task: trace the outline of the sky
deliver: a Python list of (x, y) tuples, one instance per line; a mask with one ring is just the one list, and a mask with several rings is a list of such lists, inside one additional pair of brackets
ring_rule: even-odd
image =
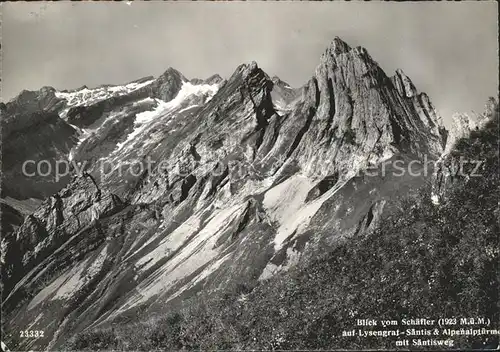
[(447, 126), (454, 112), (482, 112), (487, 97), (498, 95), (497, 1), (439, 2), (253, 2), (136, 2), (18, 2), (2, 3), (2, 101), (8, 101), (24, 89), (35, 90), (43, 86), (52, 86), (59, 90), (104, 84), (120, 84), (146, 76), (158, 76), (169, 67), (176, 68), (188, 78), (205, 78), (217, 73), (227, 79), (239, 64), (254, 61), (271, 76), (276, 75), (294, 87), (302, 86), (313, 74), (322, 53), (336, 35), (352, 46), (364, 46), (389, 76), (399, 67), (411, 78), (418, 90), (427, 92)]

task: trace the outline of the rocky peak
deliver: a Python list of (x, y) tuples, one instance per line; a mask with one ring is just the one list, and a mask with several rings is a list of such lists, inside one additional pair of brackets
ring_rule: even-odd
[(215, 75), (212, 75), (206, 79), (194, 78), (192, 78), (189, 82), (196, 85), (206, 84), (211, 85), (215, 84), (219, 84), (225, 80), (218, 74), (213, 74)]
[(252, 61), (248, 66), (247, 64), (248, 69), (251, 71), (253, 71), (259, 68), (256, 61)]
[(10, 100), (5, 106), (6, 113), (13, 115), (27, 114), (43, 110), (48, 111), (56, 111), (64, 105), (64, 102), (60, 99), (56, 97), (56, 91), (53, 87), (45, 86), (36, 91), (24, 90), (17, 96)]
[(332, 55), (337, 55), (346, 53), (350, 51), (351, 47), (345, 42), (340, 38), (337, 35), (330, 44), (327, 49), (326, 52)]
[(250, 62), (252, 63), (244, 63), (238, 66), (232, 76), (239, 75), (243, 77), (245, 79), (250, 76), (254, 76), (262, 73), (266, 75), (268, 80), (270, 78), (260, 69), (255, 61)]
[(352, 48), (337, 37), (321, 58), (312, 79), (303, 93), (305, 104), (316, 110), (312, 122), (317, 121), (317, 137), (310, 140), (310, 144), (329, 145), (334, 144), (339, 152), (334, 153), (338, 167), (347, 170), (363, 167), (364, 161), (354, 167), (349, 160), (357, 158), (361, 160), (376, 160), (391, 155), (396, 151), (421, 156), (427, 154), (432, 158), (438, 158), (442, 152), (442, 138), (438, 116), (427, 95), (418, 93), (410, 79), (400, 70), (396, 71), (396, 76), (391, 80), (369, 54), (366, 49), (359, 47)]
[[(109, 91), (121, 93), (110, 97), (107, 90), (100, 100), (80, 100), (67, 115), (70, 123), (93, 130), (92, 134), (82, 136), (73, 160), (90, 160), (89, 174), (72, 180), (64, 189), (59, 188), (16, 232), (20, 240), (9, 245), (9, 253), (21, 276), (9, 276), (11, 292), (8, 305), (14, 308), (21, 288), (29, 288), (25, 304), (43, 288), (35, 278), (44, 269), (49, 282), (62, 282), (61, 275), (74, 278), (83, 286), (69, 289), (69, 297), (54, 295), (40, 298), (42, 304), (10, 319), (24, 326), (49, 306), (55, 308), (39, 324), (50, 329), (60, 329), (52, 322), (64, 319), (72, 312), (95, 312), (95, 316), (74, 316), (72, 322), (58, 331), (54, 343), (74, 335), (73, 326), (86, 327), (99, 321), (105, 325), (129, 309), (144, 305), (146, 314), (155, 309), (150, 303), (193, 295), (201, 286), (207, 292), (212, 283), (220, 288), (236, 280), (251, 281), (278, 265), (283, 269), (293, 262), (291, 254), (297, 252), (299, 258), (314, 258), (337, 237), (345, 238), (369, 227), (373, 217), (379, 217), (383, 209), (369, 210), (384, 197), (396, 197), (406, 191), (393, 185), (409, 184), (409, 180), (358, 176), (359, 172), (393, 157), (411, 159), (426, 153), (436, 158), (442, 151), (438, 116), (428, 96), (417, 91), (410, 79), (399, 69), (392, 81), (362, 47), (352, 48), (337, 36), (322, 56), (312, 77), (300, 90), (292, 88), (278, 77), (270, 78), (255, 62), (239, 65), (226, 82), (218, 74), (205, 80), (197, 79), (188, 80), (177, 70), (170, 68), (152, 82), (145, 80), (143, 87), (110, 87)], [(104, 178), (98, 178), (94, 160), (111, 160), (121, 171)], [(128, 161), (146, 160), (151, 157), (155, 169), (129, 172)], [(99, 284), (72, 271), (78, 264), (86, 276), (91, 262), (97, 269)], [(54, 158), (66, 155), (75, 141), (62, 146), (50, 155)], [(45, 271), (45, 258), (57, 249), (62, 256), (48, 258), (49, 269)], [(12, 149), (19, 155), (18, 146), (23, 144), (12, 139)], [(161, 169), (159, 164), (175, 166), (175, 171)], [(54, 138), (48, 131), (42, 138), (52, 143)], [(11, 175), (12, 185), (21, 185), (15, 174)], [(100, 252), (109, 261), (102, 265)], [(23, 258), (18, 255), (21, 249), (28, 254)], [(411, 178), (412, 185), (422, 181)], [(66, 128), (72, 137), (76, 131)]]
[(181, 89), (183, 83), (188, 81), (179, 71), (171, 67), (170, 67), (153, 82), (151, 86), (154, 96), (157, 98), (167, 102), (173, 99)]
[(239, 65), (231, 76), (228, 80), (229, 88), (230, 90), (237, 88), (237, 90), (241, 92), (248, 91), (254, 93), (262, 89), (263, 89), (267, 92), (265, 94), (269, 93), (272, 89), (273, 83), (269, 76), (260, 68), (258, 66), (256, 62), (252, 61), (251, 63), (247, 63)]
[(205, 79), (203, 83), (206, 84), (210, 84), (208, 85), (215, 84), (219, 84), (225, 80), (218, 74), (215, 74)]
[(169, 66), (157, 79), (158, 80), (165, 79), (170, 77), (178, 80), (187, 81), (187, 80), (181, 72), (174, 68)]

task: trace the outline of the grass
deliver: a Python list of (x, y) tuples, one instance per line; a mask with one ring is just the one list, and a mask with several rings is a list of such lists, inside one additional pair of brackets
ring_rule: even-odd
[[(498, 172), (498, 106), (491, 122), (484, 130), (473, 132), (470, 138), (460, 141), (450, 158), (469, 157), (485, 161), (482, 177), (456, 180), (439, 206), (433, 205), (429, 187), (422, 189), (418, 196), (402, 200), (401, 209), (382, 221), (378, 229), (365, 237), (358, 237), (341, 244), (330, 253), (307, 266), (300, 265), (283, 274), (278, 275), (250, 290), (240, 287), (222, 297), (209, 299), (197, 298), (185, 309), (170, 313), (158, 321), (142, 322), (109, 330), (82, 333), (73, 338), (69, 345), (70, 349), (181, 350), (201, 349), (205, 350), (238, 349), (250, 350), (329, 349), (394, 348), (396, 338), (367, 338), (342, 336), (342, 331), (353, 329), (357, 318), (372, 318), (379, 319), (488, 317), (492, 323), (488, 328), (499, 328), (499, 258), (498, 235), (500, 231), (498, 220), (500, 192)], [(454, 348), (478, 348), (498, 345), (498, 336), (461, 336), (454, 338)]]

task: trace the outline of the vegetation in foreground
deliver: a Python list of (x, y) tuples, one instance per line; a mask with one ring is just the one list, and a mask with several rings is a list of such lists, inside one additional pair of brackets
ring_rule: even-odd
[[(406, 199), (400, 210), (381, 222), (379, 229), (363, 238), (356, 238), (339, 246), (326, 257), (306, 267), (297, 267), (287, 273), (264, 282), (250, 291), (243, 289), (226, 295), (222, 299), (199, 300), (188, 309), (170, 313), (159, 321), (143, 322), (107, 330), (84, 332), (74, 337), (67, 347), (74, 350), (118, 349), (123, 350), (238, 349), (268, 350), (345, 348), (349, 349), (372, 348), (394, 348), (395, 338), (382, 338), (342, 337), (342, 330), (353, 330), (356, 318), (374, 318), (379, 319), (488, 317), (493, 324), (489, 327), (498, 329), (499, 317), (499, 218), (498, 105), (496, 105), (491, 122), (481, 131), (474, 131), (470, 137), (459, 142), (451, 156), (485, 160), (482, 176), (458, 180), (448, 192), (445, 200), (437, 206), (432, 203), (429, 190), (425, 190), (417, 197)], [(454, 337), (455, 348), (495, 347), (498, 343), (498, 336)]]

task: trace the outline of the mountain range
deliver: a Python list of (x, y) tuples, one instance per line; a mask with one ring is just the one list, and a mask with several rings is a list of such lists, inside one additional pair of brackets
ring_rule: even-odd
[[(278, 77), (271, 77), (254, 62), (240, 65), (227, 80), (216, 74), (206, 79), (189, 79), (171, 67), (158, 77), (147, 77), (119, 86), (109, 85), (65, 91), (44, 87), (37, 91), (24, 91), (8, 103), (0, 105), (2, 117), (2, 307), (7, 345), (18, 350), (63, 350), (68, 339), (93, 331), (105, 331), (162, 316), (245, 287), (237, 299), (244, 299), (254, 287), (266, 286), (298, 267), (305, 268), (350, 243), (377, 233), (384, 220), (399, 213), (404, 198), (431, 183), (434, 197), (443, 203), (453, 178), (432, 168), (428, 173), (423, 162), (449, 161), (458, 142), (486, 126), (488, 118), (474, 125), (466, 115), (457, 115), (453, 130), (447, 131), (429, 97), (418, 90), (401, 69), (388, 76), (362, 46), (353, 48), (337, 37), (328, 45), (310, 79), (301, 87), (293, 88)], [(43, 338), (21, 339), (18, 331), (43, 330)], [(413, 172), (395, 173), (411, 167)]]

